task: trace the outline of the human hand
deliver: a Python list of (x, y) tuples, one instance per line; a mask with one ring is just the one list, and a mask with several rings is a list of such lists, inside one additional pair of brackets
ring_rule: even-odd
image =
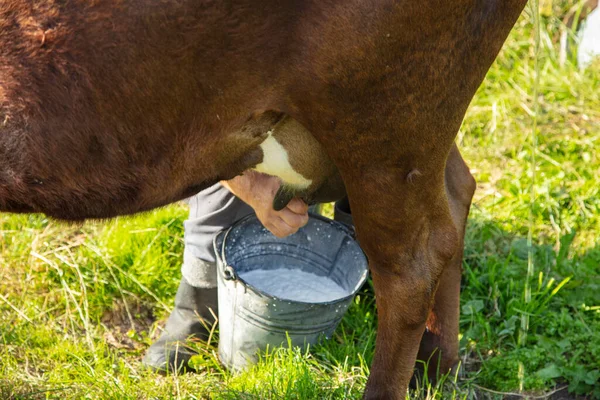
[(260, 222), (276, 237), (283, 238), (296, 232), (308, 222), (308, 205), (300, 199), (296, 198), (291, 200), (286, 207), (279, 211), (275, 211), (273, 207), (273, 201), (281, 183), (279, 178), (263, 174), (253, 171), (246, 171), (244, 174), (223, 183), (229, 190), (253, 208)]

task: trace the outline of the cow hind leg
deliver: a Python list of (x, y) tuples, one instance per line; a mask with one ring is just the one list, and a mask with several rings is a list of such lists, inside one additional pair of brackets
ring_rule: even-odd
[(365, 394), (366, 399), (403, 399), (414, 368), (417, 353), (440, 276), (459, 250), (459, 237), (447, 197), (444, 181), (444, 165), (432, 165), (425, 166), (417, 172), (403, 169), (374, 167), (372, 171), (361, 170), (361, 174), (344, 180), (348, 183), (348, 191), (359, 240), (368, 257), (375, 290), (378, 313), (378, 328), (375, 354)]
[(447, 373), (458, 364), (458, 342), (460, 303), (459, 297), (462, 268), (465, 228), (470, 207), (476, 184), (457, 147), (453, 146), (447, 160), (445, 171), (445, 183), (452, 219), (457, 230), (459, 240), (458, 250), (454, 255), (443, 267), (433, 304), (427, 320), (426, 329), (422, 338), (417, 358), (416, 372), (412, 384), (413, 388), (417, 384), (415, 380), (424, 378), (424, 368), (427, 367), (428, 380), (432, 383), (436, 382), (438, 375)]

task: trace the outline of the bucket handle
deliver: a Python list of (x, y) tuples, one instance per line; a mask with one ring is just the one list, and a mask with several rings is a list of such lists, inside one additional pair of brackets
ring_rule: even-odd
[(236, 280), (237, 278), (237, 276), (233, 267), (231, 266), (225, 266), (223, 269), (223, 276), (225, 280)]
[[(216, 254), (219, 259), (220, 257), (219, 263), (221, 266), (218, 271), (221, 272), (224, 279), (232, 281), (237, 280), (237, 275), (234, 268), (232, 266), (228, 265), (225, 254), (225, 245), (227, 237), (232, 228), (232, 227), (227, 228), (229, 229), (217, 233), (213, 239), (213, 246)], [(220, 236), (224, 236), (223, 237), (220, 250), (218, 247), (217, 243)]]

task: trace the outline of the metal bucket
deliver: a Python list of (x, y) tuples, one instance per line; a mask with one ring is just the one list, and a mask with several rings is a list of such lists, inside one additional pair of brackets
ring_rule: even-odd
[[(264, 228), (255, 215), (250, 215), (217, 235), (213, 241), (218, 265), (219, 321), (219, 358), (228, 369), (239, 370), (256, 362), (258, 353), (267, 349), (287, 345), (289, 337), (292, 346), (304, 347), (308, 344), (315, 344), (322, 338), (331, 336), (351, 303), (354, 296), (366, 280), (368, 272), (367, 259), (348, 229), (341, 224), (317, 215), (310, 215), (309, 222), (295, 234), (282, 239), (277, 238)], [(281, 266), (291, 269), (296, 269), (331, 279), (348, 294), (331, 301), (318, 303), (295, 301), (278, 298), (245, 282), (240, 275), (253, 270), (274, 270)]]

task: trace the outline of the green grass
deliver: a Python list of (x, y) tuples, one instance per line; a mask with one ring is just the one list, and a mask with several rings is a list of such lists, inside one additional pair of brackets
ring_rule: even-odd
[[(556, 38), (561, 27), (557, 14), (571, 4), (561, 2), (542, 20), (536, 182), (536, 202), (531, 208), (529, 193), (534, 70), (533, 34), (529, 10), (524, 14), (472, 103), (457, 140), (479, 183), (466, 237), (461, 319), (461, 353), (463, 372), (460, 376), (447, 376), (436, 387), (425, 383), (412, 399), (501, 399), (509, 396), (493, 392), (519, 392), (537, 396), (567, 386), (560, 394), (600, 400), (600, 248), (597, 237), (600, 227), (600, 128), (600, 67), (581, 72), (568, 60), (560, 66)], [(112, 222), (67, 226), (39, 216), (0, 215), (0, 399), (176, 399), (180, 398), (251, 399), (358, 399), (365, 386), (373, 353), (376, 318), (371, 288), (362, 290), (331, 340), (302, 353), (298, 350), (278, 349), (266, 355), (256, 367), (239, 375), (231, 375), (218, 365), (215, 342), (194, 344), (201, 354), (194, 359), (198, 374), (161, 377), (139, 367), (144, 350), (158, 336), (177, 289), (182, 252), (182, 226), (187, 210), (180, 204), (132, 218), (120, 218)], [(529, 216), (532, 211), (535, 267), (531, 280), (531, 301), (524, 297), (527, 272)], [(520, 341), (522, 315), (529, 315), (527, 334)]]

